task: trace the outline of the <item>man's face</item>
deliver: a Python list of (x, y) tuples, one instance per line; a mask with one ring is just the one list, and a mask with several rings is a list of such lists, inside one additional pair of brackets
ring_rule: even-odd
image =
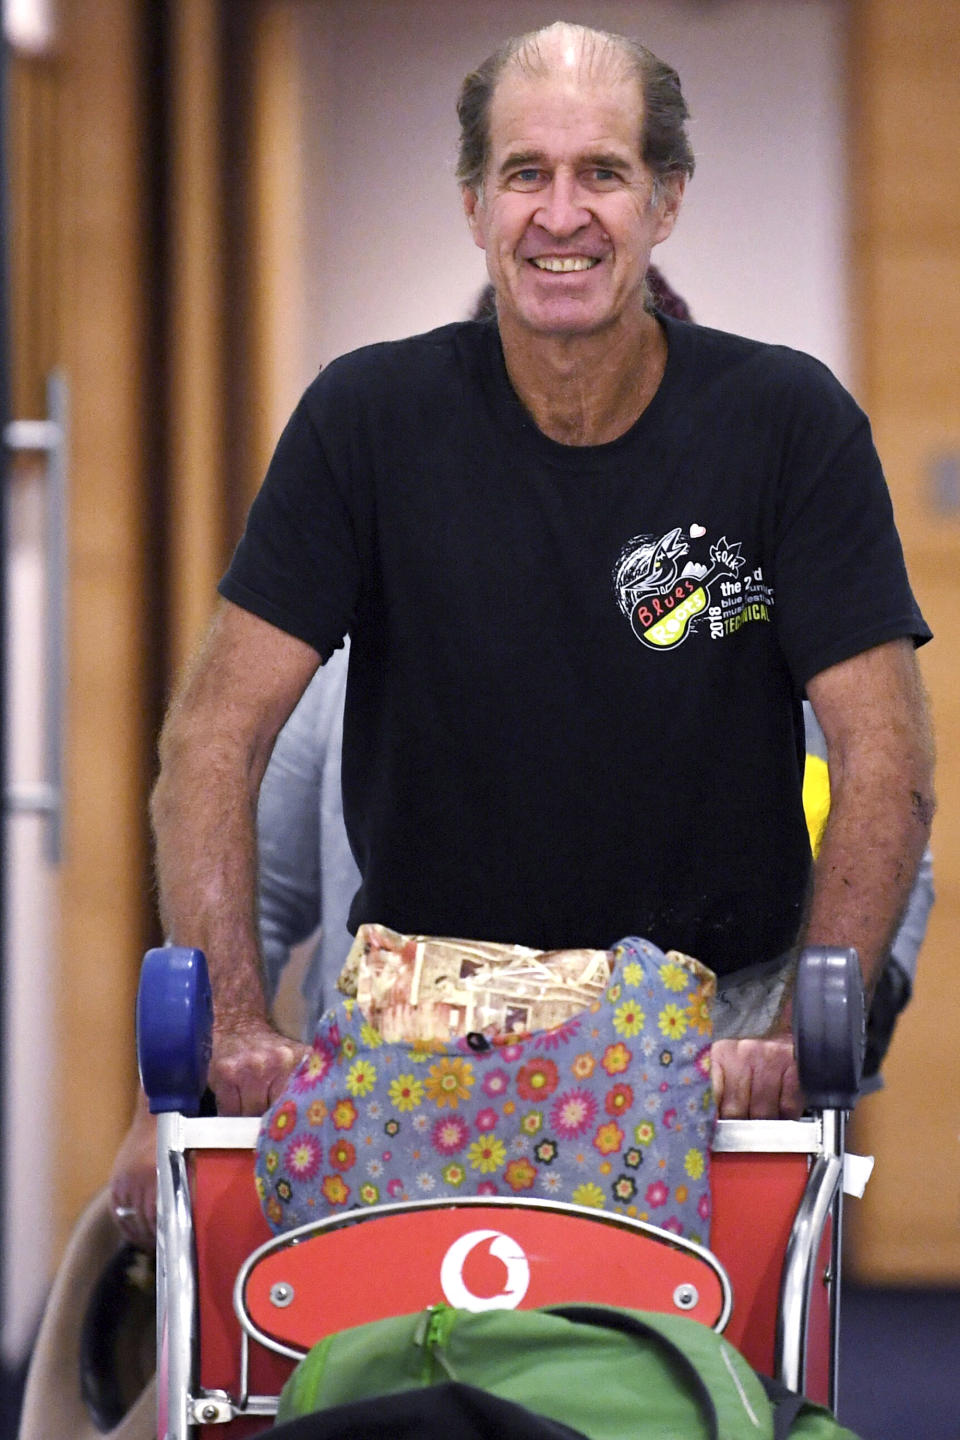
[(542, 335), (590, 335), (642, 314), (643, 282), (652, 247), (671, 232), (682, 195), (682, 180), (667, 188), (663, 196), (652, 205), (653, 180), (638, 153), (641, 99), (634, 81), (585, 77), (575, 65), (560, 65), (546, 77), (535, 78), (511, 68), (500, 80), (491, 102), (490, 151), (482, 197), (464, 190), (465, 209), (477, 245), (486, 251), (488, 270), (497, 293), (501, 325), (514, 323)]

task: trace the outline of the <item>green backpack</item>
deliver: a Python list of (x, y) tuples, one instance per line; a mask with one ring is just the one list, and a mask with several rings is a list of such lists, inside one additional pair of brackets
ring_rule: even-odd
[(598, 1306), (575, 1305), (543, 1309), (470, 1312), (439, 1305), (419, 1313), (381, 1320), (328, 1336), (311, 1349), (287, 1382), (280, 1399), (279, 1423), (340, 1405), (454, 1381), (481, 1389), (569, 1427), (594, 1440), (746, 1440), (857, 1440), (826, 1410), (757, 1375), (736, 1349), (709, 1328), (687, 1317)]

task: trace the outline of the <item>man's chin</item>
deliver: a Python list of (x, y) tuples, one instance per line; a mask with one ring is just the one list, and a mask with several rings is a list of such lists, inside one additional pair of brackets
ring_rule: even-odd
[(501, 307), (501, 327), (504, 319), (512, 320), (521, 330), (544, 337), (569, 338), (594, 334), (607, 328), (611, 321), (611, 316), (598, 314), (596, 307), (577, 301), (559, 298), (553, 301)]

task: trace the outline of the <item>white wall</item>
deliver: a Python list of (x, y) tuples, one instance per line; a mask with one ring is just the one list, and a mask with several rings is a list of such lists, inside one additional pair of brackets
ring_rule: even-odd
[(304, 255), (303, 382), (326, 360), (360, 344), (426, 329), (463, 315), (485, 279), (483, 258), (468, 239), (454, 176), (456, 137), (455, 101), (461, 78), (507, 36), (562, 17), (634, 34), (678, 69), (693, 117), (691, 135), (699, 162), (678, 229), (654, 257), (702, 322), (817, 353), (849, 384), (846, 338), (844, 266), (845, 205), (843, 71), (845, 0), (609, 0), (561, 5), (555, 0), (308, 0), (299, 10), (301, 78), (305, 98), (306, 250)]

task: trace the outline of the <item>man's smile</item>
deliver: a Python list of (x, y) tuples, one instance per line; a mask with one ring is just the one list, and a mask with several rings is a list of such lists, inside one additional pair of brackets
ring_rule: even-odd
[(552, 273), (567, 273), (590, 270), (600, 263), (599, 258), (579, 255), (569, 255), (567, 256), (549, 256), (533, 257), (531, 263), (538, 269)]

